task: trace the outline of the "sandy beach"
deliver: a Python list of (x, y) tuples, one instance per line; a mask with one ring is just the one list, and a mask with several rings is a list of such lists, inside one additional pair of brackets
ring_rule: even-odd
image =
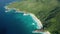
[[(39, 29), (43, 28), (43, 26), (41, 22), (34, 14), (30, 13), (30, 14), (32, 17), (36, 22), (38, 26), (37, 29)], [(49, 31), (40, 32), (42, 31), (32, 31), (34, 34), (34, 32), (37, 33), (47, 34), (51, 34), (50, 33)]]
[[(43, 28), (43, 26), (41, 22), (35, 15), (31, 13), (27, 13), (23, 11), (18, 10), (20, 9), (13, 8), (9, 8), (6, 6), (5, 5), (5, 9), (10, 10), (11, 9), (15, 9), (17, 13), (25, 13), (23, 14), (24, 16), (28, 14), (33, 18), (33, 21), (34, 19), (37, 24), (37, 29), (39, 29)], [(50, 34), (50, 32), (48, 31), (44, 32), (42, 33), (44, 34)], [(42, 32), (40, 31), (39, 31), (40, 34)], [(37, 31), (34, 32), (38, 33)], [(6, 12), (8, 12), (7, 10)]]
[(30, 14), (32, 17), (36, 22), (38, 27), (37, 28), (37, 29), (41, 29), (43, 26), (41, 22), (34, 14), (30, 13)]

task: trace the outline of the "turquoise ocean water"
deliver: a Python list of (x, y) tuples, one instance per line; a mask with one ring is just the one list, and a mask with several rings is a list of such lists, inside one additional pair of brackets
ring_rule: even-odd
[[(19, 13), (14, 11), (16, 10), (12, 10), (3, 14), (5, 15), (3, 16), (5, 24), (4, 25), (6, 30), (7, 28), (6, 34), (34, 34), (31, 32), (37, 29), (37, 24), (29, 14), (28, 15), (24, 15), (24, 13)], [(34, 22), (35, 25), (33, 25)]]
[[(6, 13), (5, 14), (6, 9), (3, 7), (7, 4), (8, 5), (10, 3), (14, 1), (18, 1), (16, 0), (0, 0), (0, 34), (32, 34), (32, 31), (36, 29), (37, 26), (35, 21), (34, 21), (30, 15), (28, 15), (24, 16), (23, 13), (15, 13), (14, 11), (12, 12), (13, 11)], [(35, 25), (32, 25), (32, 23), (35, 23)]]

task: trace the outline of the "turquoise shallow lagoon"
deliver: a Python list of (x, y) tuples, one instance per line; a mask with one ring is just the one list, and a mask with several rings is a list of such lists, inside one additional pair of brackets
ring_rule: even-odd
[[(12, 2), (15, 1), (15, 0), (6, 0), (6, 1), (5, 0), (0, 0), (0, 34), (32, 34), (31, 31), (36, 29), (36, 26), (33, 26), (31, 25), (33, 21), (35, 23), (35, 21), (32, 19), (31, 18), (32, 18), (29, 14), (27, 17), (26, 16), (23, 16), (23, 13), (14, 13), (14, 12), (5, 13), (5, 8), (4, 7), (7, 4), (7, 5)], [(16, 0), (17, 1), (17, 0)], [(27, 18), (27, 19), (26, 19)], [(30, 22), (31, 22), (31, 23)], [(31, 26), (32, 26), (32, 27)], [(29, 28), (28, 28), (29, 27)]]
[[(6, 12), (6, 13), (5, 12), (3, 17), (4, 22), (3, 23), (4, 23), (3, 25), (4, 25), (5, 29), (6, 29), (6, 34), (33, 34), (32, 31), (36, 30), (37, 29), (37, 23), (33, 20), (33, 18), (28, 14), (27, 15), (24, 15), (24, 13), (18, 13), (18, 12), (15, 12), (15, 10), (11, 10), (10, 12)], [(4, 22), (5, 22), (5, 23)]]

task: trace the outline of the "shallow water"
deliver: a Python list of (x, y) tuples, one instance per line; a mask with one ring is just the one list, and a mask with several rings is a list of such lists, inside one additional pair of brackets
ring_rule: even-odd
[[(5, 13), (6, 9), (3, 7), (11, 2), (15, 1), (17, 0), (15, 0), (0, 0), (0, 34), (20, 34), (18, 33), (23, 34), (32, 34), (32, 31), (36, 29), (37, 26), (35, 21), (34, 21), (30, 15), (25, 15), (24, 17), (23, 13), (15, 13), (13, 12)], [(35, 25), (32, 25), (33, 22)]]
[[(32, 34), (32, 30), (33, 32), (36, 28), (37, 30), (37, 24), (36, 23), (28, 13), (28, 15), (24, 15), (24, 13), (17, 13), (13, 11), (14, 12), (10, 12), (4, 13), (4, 16), (2, 16), (4, 22), (2, 23), (6, 23), (2, 25), (4, 25), (3, 28), (4, 26), (7, 30), (7, 32), (6, 30), (7, 34), (20, 34), (18, 33), (25, 34)], [(34, 22), (34, 26), (33, 24)]]

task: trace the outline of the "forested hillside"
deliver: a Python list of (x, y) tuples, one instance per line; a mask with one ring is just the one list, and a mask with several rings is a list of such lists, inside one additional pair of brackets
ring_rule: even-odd
[(60, 0), (23, 0), (20, 2), (13, 2), (13, 3), (8, 5), (8, 8), (15, 8), (21, 10), (19, 11), (24, 11), (28, 12), (33, 13), (41, 20), (44, 27), (44, 30), (48, 30), (49, 31), (53, 34), (60, 34), (60, 26), (59, 28), (60, 24)]

